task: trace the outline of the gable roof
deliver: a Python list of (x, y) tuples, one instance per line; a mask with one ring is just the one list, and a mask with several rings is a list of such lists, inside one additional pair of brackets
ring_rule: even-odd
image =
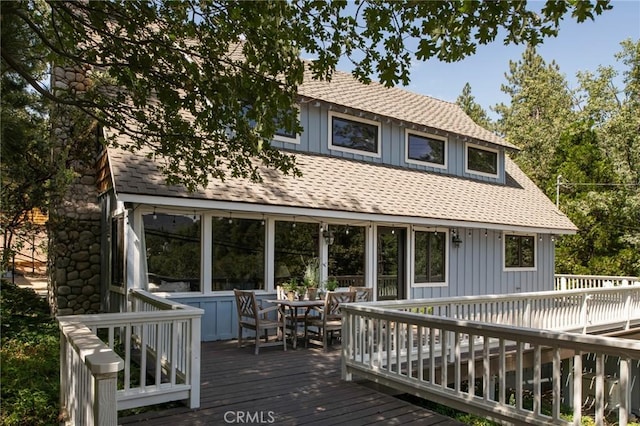
[[(468, 138), (471, 143), (483, 142), (514, 150), (520, 149), (501, 137), (477, 124), (455, 103), (445, 101), (428, 96), (415, 93), (396, 87), (387, 87), (376, 81), (365, 84), (356, 79), (351, 73), (335, 70), (330, 81), (314, 79), (308, 65), (305, 69), (303, 82), (298, 88), (298, 94), (304, 103), (315, 100), (364, 113), (379, 120), (383, 117), (389, 118), (409, 126), (415, 125), (427, 132), (435, 132), (453, 133)], [(230, 62), (243, 63), (242, 42), (230, 48), (228, 53)]]
[(295, 153), (297, 165), (304, 176), (297, 178), (283, 175), (271, 169), (262, 168), (263, 183), (257, 183), (241, 178), (230, 178), (223, 182), (218, 180), (211, 182), (206, 189), (191, 194), (181, 186), (166, 186), (164, 177), (155, 164), (142, 153), (136, 154), (116, 148), (108, 148), (115, 191), (124, 201), (139, 201), (142, 195), (176, 198), (175, 205), (188, 200), (235, 202), (263, 206), (274, 206), (344, 212), (362, 215), (377, 215), (394, 216), (399, 222), (404, 218), (407, 223), (436, 223), (441, 226), (486, 226), (501, 229), (532, 229), (555, 233), (574, 233), (577, 229), (515, 164), (507, 156), (506, 161), (507, 185), (499, 185), (452, 176), (316, 154)]
[(440, 131), (449, 132), (470, 138), (470, 142), (482, 141), (514, 150), (520, 149), (499, 136), (475, 123), (462, 109), (459, 105), (409, 91), (396, 87), (388, 88), (377, 82), (364, 84), (355, 79), (350, 73), (335, 71), (331, 81), (312, 80), (310, 71), (306, 73), (303, 84), (298, 88), (299, 96), (314, 99), (379, 116), (390, 118), (405, 124), (413, 124)]

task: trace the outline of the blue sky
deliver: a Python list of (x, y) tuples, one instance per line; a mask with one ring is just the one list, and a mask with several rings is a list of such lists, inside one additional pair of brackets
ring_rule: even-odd
[[(559, 35), (555, 38), (547, 38), (537, 49), (547, 63), (555, 61), (573, 89), (577, 86), (575, 76), (578, 71), (596, 71), (599, 65), (619, 67), (614, 55), (620, 51), (620, 41), (630, 38), (636, 42), (640, 37), (640, 0), (613, 0), (613, 9), (580, 24), (568, 17), (560, 24)], [(443, 63), (436, 60), (430, 60), (426, 62), (416, 62), (411, 73), (411, 84), (406, 88), (411, 91), (431, 96), (448, 101), (455, 102), (466, 82), (470, 83), (475, 100), (494, 118), (489, 107), (501, 102), (508, 103), (509, 99), (500, 89), (501, 84), (506, 82), (504, 75), (508, 70), (510, 61), (518, 61), (521, 57), (525, 46), (503, 46), (501, 39), (492, 44), (478, 47), (475, 55), (456, 63)], [(339, 69), (349, 71), (339, 65)]]

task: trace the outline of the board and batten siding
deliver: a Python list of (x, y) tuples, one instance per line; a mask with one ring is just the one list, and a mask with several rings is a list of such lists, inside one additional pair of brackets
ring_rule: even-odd
[(505, 270), (504, 264), (502, 231), (496, 231), (488, 230), (485, 238), (483, 228), (473, 230), (465, 230), (461, 237), (463, 241), (458, 248), (450, 244), (449, 257), (449, 277), (447, 286), (433, 287), (423, 287), (415, 286), (411, 288), (411, 298), (415, 299), (424, 298), (447, 297), (474, 295), (517, 293), (539, 291), (552, 291), (554, 280), (554, 244), (549, 235), (545, 235), (536, 241), (536, 269), (531, 271)]
[[(196, 294), (185, 296), (173, 297), (169, 296), (168, 298), (187, 305), (198, 308), (203, 309), (204, 313), (201, 320), (201, 340), (206, 341), (229, 340), (238, 338), (238, 322), (234, 295), (228, 293), (219, 295), (206, 295)], [(257, 298), (259, 303), (263, 300), (276, 298), (275, 293), (257, 293)], [(244, 330), (243, 337), (253, 336), (253, 331), (249, 330)], [(269, 306), (268, 304), (262, 303), (263, 306)]]
[[(473, 230), (470, 237), (466, 229), (460, 247), (449, 245), (449, 274), (447, 286), (422, 287), (414, 286), (409, 289), (411, 299), (478, 295), (516, 293), (553, 290), (553, 243), (549, 235), (544, 235), (542, 241), (538, 240), (536, 244), (536, 269), (532, 271), (505, 271), (503, 263), (502, 232), (488, 230), (486, 238), (483, 230)], [(202, 320), (202, 341), (209, 341), (235, 339), (238, 333), (235, 300), (233, 294), (226, 293), (208, 295), (196, 294), (170, 296), (168, 298), (205, 310)], [(257, 292), (258, 300), (275, 299), (275, 293)], [(376, 278), (367, 278), (367, 282), (371, 283)], [(245, 335), (251, 335), (251, 331), (247, 331)]]
[[(381, 152), (379, 157), (366, 155), (360, 155), (355, 153), (329, 149), (329, 110), (323, 106), (316, 107), (312, 104), (307, 103), (300, 105), (300, 123), (304, 130), (300, 137), (299, 143), (292, 143), (275, 140), (271, 142), (273, 147), (295, 151), (315, 153), (356, 160), (426, 171), (434, 173), (440, 173), (493, 183), (504, 183), (505, 153), (503, 148), (498, 148), (498, 163), (499, 173), (498, 178), (492, 178), (487, 176), (465, 173), (465, 154), (466, 144), (463, 138), (452, 134), (448, 135), (447, 150), (447, 169), (405, 162), (406, 154), (405, 127), (397, 124), (393, 121), (384, 119), (378, 120), (380, 124), (381, 144)], [(352, 116), (354, 121), (358, 120), (359, 116)]]

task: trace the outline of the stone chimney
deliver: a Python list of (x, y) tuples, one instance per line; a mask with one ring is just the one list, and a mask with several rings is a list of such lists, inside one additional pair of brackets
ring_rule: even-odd
[[(101, 260), (100, 240), (101, 230), (101, 217), (96, 184), (96, 168), (98, 127), (95, 121), (74, 107), (58, 104), (53, 110), (51, 115), (53, 146), (52, 159), (59, 168), (58, 178), (62, 185), (62, 189), (52, 194), (49, 225), (49, 302), (55, 315), (99, 313), (101, 309), (100, 284)], [(82, 98), (90, 83), (90, 70), (74, 66), (68, 67), (54, 66), (51, 78), (52, 87), (57, 96)]]

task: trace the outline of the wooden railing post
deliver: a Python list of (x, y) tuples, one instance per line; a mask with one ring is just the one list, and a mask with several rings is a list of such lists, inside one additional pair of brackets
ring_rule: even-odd
[(190, 361), (189, 370), (191, 374), (189, 379), (191, 387), (190, 392), (190, 399), (189, 401), (191, 409), (199, 408), (200, 404), (200, 368), (201, 338), (201, 317), (197, 316), (191, 320), (191, 338)]
[(589, 295), (591, 294), (585, 293), (582, 298), (581, 315), (580, 314), (582, 329), (583, 327), (583, 333), (587, 333), (586, 332), (588, 328), (588, 302), (591, 298), (593, 296)]

